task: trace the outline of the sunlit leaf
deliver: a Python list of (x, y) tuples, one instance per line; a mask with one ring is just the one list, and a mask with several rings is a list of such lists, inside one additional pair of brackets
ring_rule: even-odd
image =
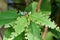
[(56, 28), (56, 27), (55, 23), (50, 21), (51, 20), (45, 17), (40, 13), (37, 14), (37, 13), (34, 14), (30, 15), (29, 19), (35, 22), (37, 21), (37, 22), (47, 26), (52, 28), (52, 29)]
[(16, 25), (14, 25), (15, 32), (19, 34), (24, 31), (25, 26), (26, 28), (27, 22), (27, 21), (25, 17), (20, 17), (22, 18), (18, 17), (16, 23)]
[(30, 40), (42, 40), (40, 36), (40, 33), (39, 26), (33, 22), (31, 22), (28, 28), (27, 39)]

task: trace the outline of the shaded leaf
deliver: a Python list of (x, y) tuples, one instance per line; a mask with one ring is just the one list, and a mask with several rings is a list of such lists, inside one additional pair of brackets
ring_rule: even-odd
[(11, 10), (11, 11), (0, 12), (0, 25), (3, 25), (14, 21), (14, 19), (15, 21), (18, 16), (16, 11), (15, 10)]
[(22, 32), (22, 33), (13, 39), (14, 40), (24, 40), (24, 39), (25, 35), (24, 37), (25, 33), (26, 32)]
[(9, 38), (12, 32), (14, 32), (14, 29), (11, 27), (7, 28), (6, 27), (4, 34), (5, 37), (8, 38)]
[(53, 29), (49, 28), (49, 32), (50, 30), (53, 34), (53, 36), (59, 39), (60, 37), (60, 32), (55, 29)]
[(25, 11), (30, 12), (31, 11), (32, 12), (36, 12), (37, 2), (34, 2), (32, 3), (25, 8)]
[(41, 7), (39, 8), (43, 11), (51, 11), (51, 7), (50, 0), (42, 0)]

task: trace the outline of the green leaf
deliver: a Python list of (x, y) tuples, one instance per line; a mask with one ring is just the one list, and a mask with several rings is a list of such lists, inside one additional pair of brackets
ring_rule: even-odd
[(9, 10), (11, 11), (0, 12), (0, 25), (4, 25), (9, 23), (15, 21), (18, 16), (16, 11), (14, 10)]
[(42, 0), (42, 2), (40, 8), (42, 12), (42, 14), (48, 18), (49, 18), (49, 16), (51, 13), (51, 5), (49, 0)]
[(40, 11), (40, 12), (44, 17), (49, 18), (51, 14), (51, 11)]
[(42, 0), (42, 2), (40, 8), (42, 11), (51, 11), (51, 5), (50, 0)]
[(14, 32), (14, 29), (11, 27), (7, 28), (6, 27), (4, 34), (5, 37), (8, 38), (9, 38), (12, 32)]
[(27, 21), (25, 17), (23, 16), (24, 17), (19, 18), (21, 17), (18, 17), (16, 23), (15, 21), (16, 25), (14, 25), (14, 27), (12, 28), (14, 28), (16, 33), (21, 34), (21, 32), (23, 32), (25, 27), (27, 26)]
[(44, 25), (48, 27), (51, 27), (52, 29), (56, 28), (56, 27), (55, 23), (50, 21), (51, 20), (45, 17), (40, 13), (36, 14), (38, 13), (35, 13), (29, 16), (29, 20), (31, 20), (35, 22), (42, 23), (40, 24)]
[(53, 34), (51, 32), (47, 32), (45, 40), (53, 40)]
[(24, 39), (25, 35), (24, 37), (25, 33), (26, 32), (22, 32), (22, 33), (13, 39), (14, 40), (24, 40)]
[(7, 40), (9, 39), (4, 36), (3, 40)]
[(39, 25), (35, 24), (37, 23), (31, 22), (27, 30), (28, 30), (27, 35), (27, 39), (30, 40), (42, 40), (40, 36), (41, 36), (40, 33)]
[(34, 2), (32, 3), (25, 8), (25, 11), (30, 12), (31, 11), (32, 12), (36, 12), (36, 8), (38, 3), (36, 2)]
[(22, 33), (25, 29), (25, 28), (27, 25), (27, 21), (25, 17), (23, 15), (22, 17), (18, 17), (14, 24), (13, 29), (14, 27), (15, 32), (12, 32), (10, 36), (12, 38), (7, 38), (10, 40), (14, 39), (16, 37)]
[(55, 29), (50, 29), (49, 27), (49, 32), (50, 30), (53, 34), (53, 36), (60, 39), (60, 32)]

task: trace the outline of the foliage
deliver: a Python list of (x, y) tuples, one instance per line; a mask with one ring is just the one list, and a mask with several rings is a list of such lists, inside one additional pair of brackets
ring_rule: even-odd
[[(60, 35), (60, 30), (59, 32), (60, 29), (58, 30), (55, 23), (54, 24), (54, 20), (53, 23), (49, 17), (50, 13), (51, 15), (51, 6), (48, 0), (44, 1), (44, 0), (43, 1), (40, 8), (39, 9), (37, 13), (36, 12), (36, 8), (38, 4), (38, 2), (33, 2), (27, 6), (24, 10), (25, 10), (25, 12), (23, 11), (22, 13), (21, 9), (18, 14), (16, 10), (12, 10), (4, 12), (0, 12), (0, 26), (5, 25), (6, 31), (5, 29), (4, 38), (3, 40), (28, 40), (26, 39), (31, 40), (43, 40), (41, 34), (42, 36), (43, 29), (42, 31), (42, 27), (45, 28), (43, 26), (50, 28), (49, 29), (46, 35), (46, 38), (44, 39), (48, 40), (51, 39), (49, 40), (54, 40), (52, 39), (53, 37), (53, 36), (57, 38), (58, 40), (60, 37), (59, 33)], [(6, 25), (6, 24), (10, 26), (8, 28)], [(24, 15), (22, 15), (23, 13)], [(49, 5), (49, 6), (48, 7), (48, 5)], [(27, 14), (25, 14), (25, 13), (26, 13)]]
[[(29, 31), (26, 33), (27, 37), (25, 37), (29, 40), (42, 40), (40, 36), (40, 32), (39, 25), (38, 25), (33, 22), (32, 21), (28, 27), (28, 29), (25, 29)], [(37, 36), (37, 34), (38, 34), (38, 35)]]
[(0, 12), (0, 25), (4, 25), (8, 23), (13, 22), (15, 19), (16, 21), (17, 16), (18, 18), (17, 11), (15, 9), (14, 11), (12, 10), (10, 11)]

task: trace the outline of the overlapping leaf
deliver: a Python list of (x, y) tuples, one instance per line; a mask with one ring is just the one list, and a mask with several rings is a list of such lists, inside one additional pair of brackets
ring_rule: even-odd
[(39, 26), (33, 22), (31, 22), (27, 30), (28, 30), (27, 35), (27, 39), (30, 40), (42, 40), (40, 36), (40, 33)]
[(49, 32), (50, 30), (53, 34), (53, 36), (54, 36), (59, 39), (60, 39), (60, 32), (55, 29), (53, 29), (49, 28)]
[(40, 6), (40, 9), (42, 13), (43, 14), (47, 17), (49, 17), (51, 13), (51, 7), (50, 0), (42, 0), (42, 2)]
[(49, 19), (45, 17), (40, 13), (37, 14), (37, 13), (30, 15), (29, 19), (35, 22), (37, 21), (37, 22), (50, 27), (53, 29), (56, 27), (55, 23), (50, 21)]
[(30, 12), (31, 11), (32, 12), (36, 12), (36, 8), (38, 3), (36, 2), (34, 2), (32, 3), (25, 8), (25, 11)]
[(26, 32), (22, 32), (22, 33), (13, 39), (14, 40), (24, 40), (24, 39), (25, 35), (24, 37), (25, 33)]
[(42, 0), (42, 2), (40, 8), (42, 11), (51, 11), (51, 7), (50, 0)]
[(45, 39), (46, 40), (53, 40), (53, 34), (51, 32), (47, 32)]
[(14, 32), (14, 29), (11, 27), (8, 28), (7, 27), (4, 33), (4, 36), (7, 38), (9, 38), (12, 32)]
[(14, 19), (15, 21), (18, 16), (16, 11), (14, 10), (9, 10), (11, 11), (0, 12), (0, 25), (3, 25), (14, 21)]
[(22, 33), (25, 29), (25, 28), (27, 25), (27, 21), (25, 17), (24, 16), (22, 17), (18, 17), (16, 21), (15, 20), (15, 25), (13, 27), (15, 30), (15, 32), (11, 33), (10, 37), (12, 37), (10, 39), (12, 40), (16, 38), (14, 37), (16, 37)]
[(24, 31), (25, 26), (27, 25), (27, 21), (25, 17), (24, 16), (20, 18), (20, 17), (17, 18), (16, 25), (14, 25), (15, 32), (19, 34)]
[[(47, 26), (47, 27), (51, 27), (51, 29), (53, 29), (56, 28), (56, 26), (55, 23), (50, 21), (50, 19), (48, 19), (49, 15), (51, 14), (51, 7), (49, 2), (49, 0), (46, 0), (46, 1), (45, 0), (42, 0), (42, 3), (40, 7), (41, 7), (41, 11), (40, 10), (38, 11), (39, 12), (38, 14), (36, 13), (37, 2), (33, 2), (33, 3), (31, 3), (30, 5), (25, 8), (25, 10), (26, 12), (31, 12), (33, 14), (29, 15), (28, 19), (29, 19), (29, 23), (31, 19), (32, 21), (27, 29), (27, 32), (26, 35), (28, 40), (43, 40), (41, 39), (41, 35), (40, 34), (41, 33), (39, 29), (39, 25), (38, 25), (34, 22), (41, 23), (43, 25)], [(0, 12), (0, 25), (2, 25), (12, 22), (17, 18), (17, 20), (15, 21), (15, 25), (13, 27), (15, 29), (15, 32), (11, 33), (12, 31), (8, 30), (5, 33), (7, 32), (7, 33), (10, 33), (8, 35), (6, 33), (4, 37), (6, 36), (6, 37), (9, 37), (10, 36), (11, 38), (7, 38), (3, 40), (12, 40), (13, 39), (13, 40), (25, 40), (23, 39), (24, 38), (24, 33), (23, 32), (24, 32), (24, 28), (25, 28), (25, 26), (27, 25), (27, 21), (26, 18), (23, 16), (22, 17), (19, 17), (17, 18), (17, 12), (16, 11)], [(49, 35), (47, 34), (48, 36), (47, 36), (47, 40), (49, 37), (52, 37), (52, 35)], [(54, 30), (50, 30), (52, 33), (55, 33), (55, 31)], [(59, 33), (56, 32), (57, 33), (57, 35), (55, 34), (57, 36), (59, 35), (59, 38), (60, 38), (60, 36)], [(10, 31), (10, 32), (8, 32), (8, 31)], [(48, 37), (48, 36), (50, 36)], [(40, 12), (39, 11), (40, 11)], [(11, 29), (12, 30), (12, 29)], [(54, 32), (53, 32), (54, 31)], [(11, 35), (10, 34), (11, 34)]]

